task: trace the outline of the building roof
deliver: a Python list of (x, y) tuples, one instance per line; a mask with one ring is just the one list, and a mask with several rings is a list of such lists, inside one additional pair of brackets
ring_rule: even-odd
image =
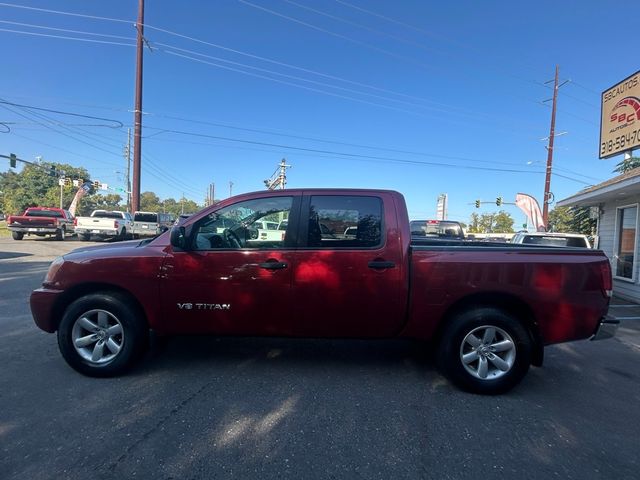
[(640, 195), (640, 167), (638, 167), (599, 184), (588, 187), (569, 197), (561, 200), (557, 202), (557, 206), (594, 206), (608, 201), (624, 199), (626, 197), (634, 195)]

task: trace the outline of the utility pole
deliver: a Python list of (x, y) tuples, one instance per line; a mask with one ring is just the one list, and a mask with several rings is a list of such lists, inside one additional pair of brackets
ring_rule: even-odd
[(270, 190), (281, 189), (285, 189), (286, 183), (286, 169), (292, 167), (286, 163), (286, 159), (283, 158), (280, 163), (278, 167), (272, 176), (272, 177), (264, 181), (265, 186)]
[(552, 169), (554, 139), (555, 133), (555, 122), (558, 88), (559, 68), (556, 64), (555, 72), (554, 87), (553, 93), (552, 108), (550, 131), (547, 150), (548, 151), (545, 182), (543, 201), (543, 222), (546, 229), (548, 226), (548, 212), (549, 204), (551, 200), (550, 185)]
[(136, 69), (135, 92), (134, 129), (134, 147), (133, 170), (133, 183), (131, 205), (131, 210), (135, 211), (139, 210), (140, 198), (141, 155), (141, 140), (142, 118), (142, 88), (143, 72), (144, 20), (144, 0), (139, 0), (138, 20), (136, 25), (137, 33), (137, 50)]
[(231, 198), (232, 194), (232, 188), (234, 184), (232, 181), (229, 181), (229, 195)]
[(132, 212), (131, 207), (131, 180), (130, 176), (131, 172), (131, 130), (132, 129), (128, 128), (127, 139), (127, 144), (125, 148), (125, 158), (127, 163), (126, 174), (126, 183), (127, 207), (127, 211)]

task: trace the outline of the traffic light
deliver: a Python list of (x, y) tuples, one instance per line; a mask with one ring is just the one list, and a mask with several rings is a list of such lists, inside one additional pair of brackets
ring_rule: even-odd
[(54, 165), (51, 165), (49, 168), (49, 176), (56, 176), (56, 169)]
[(503, 200), (501, 196), (498, 196), (496, 199), (496, 204), (498, 207), (502, 205)]
[(99, 180), (95, 180), (94, 182), (93, 180), (93, 185), (94, 189), (99, 190), (101, 185)]
[(17, 157), (16, 155), (11, 153), (10, 156), (10, 167), (15, 168), (16, 168), (17, 164)]
[(480, 200), (476, 200), (475, 202), (475, 206), (476, 208), (480, 208), (480, 202), (481, 204)]
[(67, 177), (65, 177), (64, 180), (64, 185), (66, 186), (70, 186), (71, 184), (71, 178)]

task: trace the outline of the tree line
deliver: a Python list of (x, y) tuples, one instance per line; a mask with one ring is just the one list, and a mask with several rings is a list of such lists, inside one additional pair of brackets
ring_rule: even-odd
[[(12, 170), (0, 173), (0, 210), (4, 214), (21, 214), (27, 207), (36, 206), (47, 206), (51, 207), (60, 205), (60, 192), (61, 188), (58, 183), (59, 177), (50, 175), (51, 170), (64, 171), (66, 176), (73, 179), (82, 179), (86, 182), (91, 180), (91, 176), (85, 168), (55, 163), (43, 162), (38, 164), (26, 165), (18, 173)], [(140, 211), (165, 212), (177, 216), (181, 213), (193, 213), (204, 207), (195, 202), (184, 198), (179, 199), (169, 198), (162, 200), (154, 192), (142, 192), (140, 200)], [(126, 198), (119, 194), (111, 193), (90, 193), (81, 199), (76, 212), (77, 216), (87, 216), (95, 209), (116, 210), (126, 210)], [(62, 202), (63, 208), (68, 208), (79, 188), (72, 185), (62, 186)]]

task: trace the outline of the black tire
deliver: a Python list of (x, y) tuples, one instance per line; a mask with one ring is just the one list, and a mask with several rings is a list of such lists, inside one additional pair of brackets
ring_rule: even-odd
[(55, 239), (58, 241), (63, 241), (65, 238), (65, 233), (66, 235), (65, 228), (66, 227), (62, 227), (62, 228), (56, 231)]
[[(121, 295), (114, 293), (96, 293), (84, 296), (71, 303), (65, 311), (57, 332), (59, 349), (67, 363), (75, 370), (85, 375), (95, 377), (107, 377), (119, 375), (130, 369), (146, 350), (148, 343), (149, 331), (145, 320), (137, 308), (130, 307), (131, 301)], [(100, 314), (105, 322), (100, 329), (88, 329), (79, 322), (87, 318), (93, 325), (100, 325)], [(92, 337), (87, 344), (74, 345), (74, 336), (77, 340)], [(108, 331), (120, 324), (121, 335), (115, 332), (111, 335)], [(114, 354), (109, 344), (112, 340), (118, 348)], [(95, 361), (87, 357), (98, 353)], [(96, 352), (96, 347), (101, 343), (100, 351)]]
[[(439, 370), (456, 385), (464, 390), (480, 394), (493, 395), (507, 392), (520, 382), (528, 371), (531, 361), (533, 342), (526, 328), (515, 318), (499, 309), (487, 307), (479, 307), (462, 313), (453, 318), (441, 336), (437, 349), (436, 360)], [(495, 332), (492, 337), (491, 331)]]
[(90, 239), (90, 234), (79, 234), (81, 241), (89, 241)]
[(123, 227), (119, 234), (117, 238), (117, 240), (119, 240), (123, 241), (127, 239), (127, 237), (126, 228)]
[(12, 238), (15, 240), (22, 240), (24, 236), (24, 234), (23, 232), (19, 232), (13, 231), (12, 234)]

